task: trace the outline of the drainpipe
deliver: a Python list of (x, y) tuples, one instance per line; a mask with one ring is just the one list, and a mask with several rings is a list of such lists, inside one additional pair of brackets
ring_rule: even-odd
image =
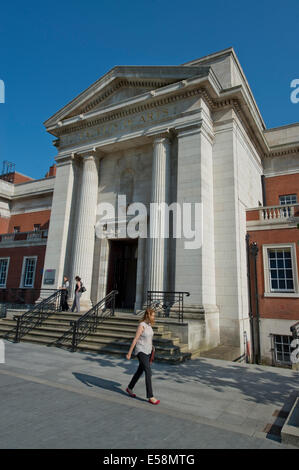
[(266, 206), (267, 204), (266, 197), (265, 180), (265, 176), (263, 175), (261, 175), (262, 192), (263, 202), (263, 206)]
[(254, 263), (254, 282), (255, 296), (256, 318), (256, 327), (257, 345), (257, 349), (255, 353), (255, 363), (259, 364), (260, 362), (261, 357), (260, 350), (260, 325), (259, 304), (259, 296), (258, 292), (257, 275), (257, 258), (258, 252), (259, 250), (256, 242), (252, 242), (250, 246), (250, 250), (252, 257), (253, 255)]
[(252, 307), (252, 297), (251, 282), (250, 265), (250, 261), (249, 240), (250, 236), (247, 232), (245, 239), (246, 237), (246, 243), (247, 265), (247, 275), (248, 287), (249, 309), (250, 330), (251, 346), (251, 356), (254, 361), (255, 355), (255, 351), (254, 330), (253, 318)]

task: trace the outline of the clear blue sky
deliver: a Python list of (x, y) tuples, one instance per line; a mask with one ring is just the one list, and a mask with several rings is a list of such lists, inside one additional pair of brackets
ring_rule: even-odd
[(52, 143), (53, 137), (46, 133), (43, 122), (115, 65), (176, 65), (233, 46), (241, 63), (267, 127), (275, 127), (299, 121), (299, 105), (290, 102), (290, 81), (299, 77), (299, 0), (271, 1), (213, 0), (209, 2), (198, 0), (146, 0), (112, 0), (30, 1), (2, 1), (0, 16), (0, 79), (4, 80), (6, 87), (6, 104), (0, 104), (0, 173), (3, 159), (16, 163), (16, 170), (35, 178), (42, 178), (54, 160), (56, 150)]

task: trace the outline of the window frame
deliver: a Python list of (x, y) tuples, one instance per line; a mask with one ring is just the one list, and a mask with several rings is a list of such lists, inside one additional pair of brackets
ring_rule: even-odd
[(278, 352), (276, 348), (277, 344), (281, 344), (282, 348), (281, 353), (282, 353), (282, 357), (284, 357), (284, 355), (283, 346), (287, 344), (283, 342), (278, 342), (276, 341), (276, 337), (280, 336), (281, 337), (285, 337), (289, 338), (289, 344), (288, 342), (289, 349), (289, 353), (286, 353), (290, 356), (288, 357), (291, 358), (292, 348), (291, 349), (292, 336), (286, 334), (282, 334), (272, 333), (273, 339), (273, 356), (274, 362), (275, 364), (292, 366), (292, 363), (290, 358), (288, 362), (282, 359), (278, 359), (277, 356)]
[(6, 289), (7, 280), (9, 268), (10, 261), (10, 257), (0, 257), (0, 262), (1, 260), (5, 260), (9, 261), (7, 263), (5, 279), (5, 282), (2, 286), (0, 283), (0, 288), (5, 289)]
[[(297, 194), (282, 194), (284, 195), (279, 195), (279, 201), (280, 205), (289, 205), (296, 204), (298, 203), (298, 199)], [(282, 203), (281, 200), (281, 198), (286, 198), (288, 197), (295, 197), (296, 199), (296, 201), (294, 202), (286, 202)]]
[[(263, 258), (264, 280), (264, 297), (299, 297), (298, 272), (296, 253), (296, 243), (283, 243), (281, 244), (266, 244), (262, 246), (263, 250)], [(289, 249), (291, 254), (292, 266), (293, 277), (294, 291), (271, 291), (271, 283), (269, 265), (269, 259), (268, 252), (274, 249)]]
[[(36, 272), (36, 271), (38, 256), (24, 256), (23, 259), (22, 271), (21, 275), (20, 284), (20, 288), (29, 289), (34, 287)], [(33, 259), (35, 260), (34, 273), (33, 271), (32, 281), (32, 285), (28, 286), (27, 284), (25, 287), (24, 283), (25, 279), (25, 274), (26, 260), (28, 259)]]

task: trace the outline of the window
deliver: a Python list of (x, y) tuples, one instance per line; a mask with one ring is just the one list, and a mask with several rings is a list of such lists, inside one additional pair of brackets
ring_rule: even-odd
[(291, 336), (279, 335), (274, 335), (274, 346), (275, 362), (279, 363), (290, 364), (291, 364), (291, 358), (290, 360), (291, 351), (292, 353), (291, 348), (290, 344), (291, 344), (293, 338)]
[(296, 254), (296, 243), (284, 243), (286, 244), (263, 245), (264, 284), (265, 288), (264, 297), (299, 297), (298, 276)]
[(292, 265), (291, 253), (290, 249), (281, 249), (269, 249), (268, 252), (269, 272), (270, 276), (270, 290), (273, 292), (294, 292), (294, 283)]
[(8, 270), (9, 262), (9, 258), (0, 258), (0, 287), (6, 287), (6, 283)]
[(41, 224), (34, 224), (34, 231), (39, 231), (41, 227)]
[(20, 231), (20, 226), (14, 226), (14, 230), (13, 228), (14, 233), (19, 233)]
[(21, 283), (21, 287), (25, 288), (28, 287), (32, 287), (34, 286), (35, 274), (36, 267), (37, 257), (25, 257), (23, 262), (23, 266)]
[(292, 194), (290, 195), (285, 195), (279, 196), (280, 204), (281, 205), (293, 204), (297, 204), (297, 196), (296, 194)]
[[(295, 194), (291, 194), (293, 195), (285, 195), (279, 196), (280, 201), (280, 205), (297, 204), (297, 195)], [(284, 213), (284, 216), (286, 216), (290, 217), (291, 215), (291, 208), (289, 207), (287, 207), (283, 209)]]

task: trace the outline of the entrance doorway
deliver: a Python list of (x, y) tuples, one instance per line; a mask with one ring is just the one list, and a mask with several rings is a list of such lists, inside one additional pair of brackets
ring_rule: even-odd
[(133, 309), (135, 304), (136, 288), (137, 260), (138, 239), (126, 239), (124, 240), (109, 240), (109, 258), (108, 271), (107, 294), (112, 290), (117, 290), (118, 294), (116, 297), (116, 308)]

